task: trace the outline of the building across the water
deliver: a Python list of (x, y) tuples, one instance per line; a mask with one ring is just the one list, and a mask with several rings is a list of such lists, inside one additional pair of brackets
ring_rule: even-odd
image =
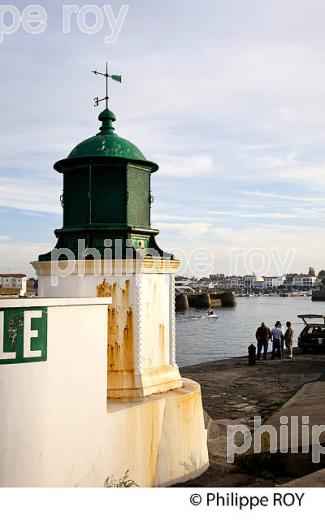
[(27, 281), (26, 297), (36, 297), (38, 294), (38, 280), (35, 278), (29, 278)]
[(316, 282), (316, 276), (314, 276), (303, 274), (293, 274), (291, 275), (287, 275), (284, 284), (285, 287), (291, 289), (309, 289), (313, 288)]
[(27, 288), (27, 278), (26, 274), (17, 274), (5, 273), (7, 274), (0, 273), (0, 295), (8, 295), (10, 292), (12, 296), (13, 295), (17, 294), (17, 296), (25, 296)]

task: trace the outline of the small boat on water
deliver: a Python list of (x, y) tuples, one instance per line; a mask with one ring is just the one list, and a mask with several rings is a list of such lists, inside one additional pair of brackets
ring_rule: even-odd
[(206, 316), (206, 317), (211, 318), (217, 319), (220, 317), (214, 312), (216, 311), (210, 310), (209, 310)]
[(208, 318), (217, 319), (220, 317), (211, 309), (203, 316), (194, 316), (190, 319), (195, 320), (204, 319)]

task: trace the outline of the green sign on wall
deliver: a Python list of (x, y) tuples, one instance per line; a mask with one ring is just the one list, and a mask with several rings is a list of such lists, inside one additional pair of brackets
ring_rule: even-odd
[(34, 307), (32, 308), (9, 308), (0, 310), (0, 365), (5, 364), (25, 363), (43, 361), (47, 361), (47, 307)]

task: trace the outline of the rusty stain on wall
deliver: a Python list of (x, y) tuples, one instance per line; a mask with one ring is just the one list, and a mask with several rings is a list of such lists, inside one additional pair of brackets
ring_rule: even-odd
[[(97, 286), (97, 296), (102, 297), (112, 296), (112, 303), (108, 308), (108, 387), (119, 388), (123, 388), (124, 384), (130, 385), (130, 380), (133, 381), (134, 377), (133, 373), (135, 368), (134, 351), (134, 328), (133, 323), (134, 319), (130, 299), (130, 281), (126, 279), (123, 288), (116, 282), (111, 285), (104, 279), (102, 283)], [(127, 371), (129, 377), (125, 377)]]
[(125, 353), (124, 358), (124, 362), (128, 369), (134, 369), (134, 352), (133, 347), (134, 343), (133, 322), (133, 312), (130, 306), (127, 311), (126, 320), (126, 324), (124, 328), (123, 340)]
[[(141, 288), (146, 298), (138, 300), (139, 295), (137, 287), (130, 278), (126, 280), (124, 276), (114, 276), (109, 285), (105, 279), (97, 287), (97, 296), (111, 296), (113, 302), (108, 308), (108, 345), (107, 349), (108, 375), (108, 397), (115, 399), (132, 399), (170, 390), (181, 387), (182, 383), (178, 369), (170, 364), (169, 326), (169, 316), (164, 309), (169, 297), (169, 290), (150, 277), (146, 279)], [(139, 352), (137, 355), (137, 333), (139, 325)], [(141, 362), (138, 363), (137, 356), (141, 357)]]
[(159, 328), (159, 344), (160, 360), (160, 364), (163, 365), (165, 364), (165, 327), (163, 323), (160, 323)]
[(112, 286), (106, 282), (106, 281), (105, 277), (103, 281), (100, 285), (97, 286), (96, 294), (97, 292), (97, 297), (111, 297), (112, 295)]
[(130, 281), (128, 280), (126, 280), (124, 288), (122, 288), (122, 306), (127, 307), (129, 304), (129, 297), (130, 285)]

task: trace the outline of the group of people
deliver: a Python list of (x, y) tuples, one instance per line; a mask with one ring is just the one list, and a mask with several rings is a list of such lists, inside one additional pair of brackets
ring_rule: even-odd
[(257, 346), (257, 360), (260, 360), (263, 351), (263, 359), (266, 360), (270, 340), (272, 343), (272, 350), (271, 359), (277, 358), (282, 359), (284, 352), (284, 346), (286, 347), (289, 359), (293, 359), (293, 337), (294, 333), (291, 322), (286, 322), (286, 329), (284, 332), (281, 322), (277, 321), (272, 329), (266, 326), (264, 322), (258, 328), (256, 332)]

